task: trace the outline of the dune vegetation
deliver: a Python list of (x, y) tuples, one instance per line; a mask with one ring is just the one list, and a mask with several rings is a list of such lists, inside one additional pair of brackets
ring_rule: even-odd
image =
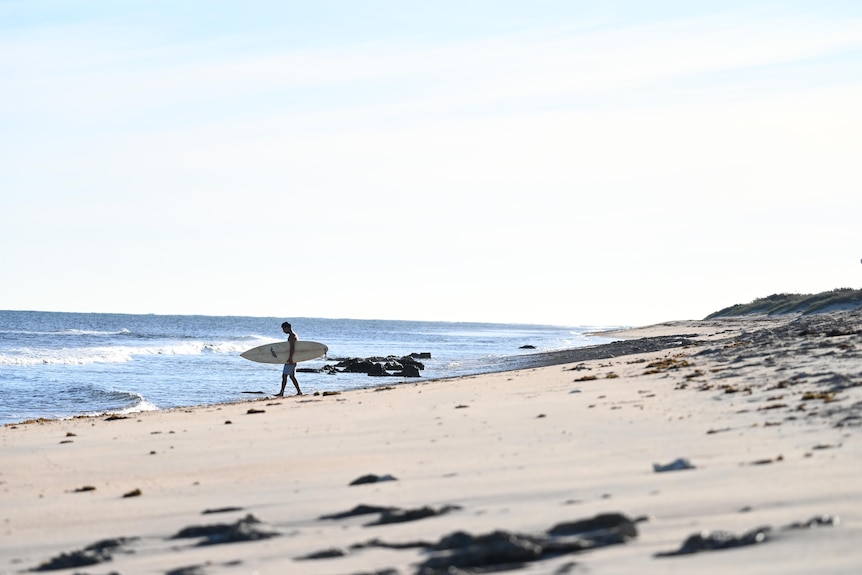
[(706, 319), (750, 315), (810, 314), (844, 310), (850, 310), (862, 308), (862, 290), (849, 288), (839, 288), (817, 294), (774, 294), (763, 298), (759, 298), (745, 304), (737, 304), (720, 310), (709, 315)]

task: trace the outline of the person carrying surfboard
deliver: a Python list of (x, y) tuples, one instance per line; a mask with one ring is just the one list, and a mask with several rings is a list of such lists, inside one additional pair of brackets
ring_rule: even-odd
[(284, 322), (281, 326), (284, 333), (288, 334), (288, 341), (290, 344), (290, 350), (287, 362), (284, 365), (280, 392), (275, 396), (283, 398), (288, 376), (289, 376), (297, 391), (297, 395), (302, 395), (299, 384), (296, 377), (296, 362), (294, 358), (295, 345), (298, 340), (297, 334), (292, 329), (290, 322)]

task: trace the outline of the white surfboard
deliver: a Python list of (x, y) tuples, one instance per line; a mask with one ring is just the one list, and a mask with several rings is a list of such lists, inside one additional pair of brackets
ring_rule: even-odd
[[(285, 341), (262, 345), (251, 349), (240, 354), (241, 357), (253, 361), (263, 363), (283, 364), (288, 361), (290, 350), (290, 343)], [(324, 355), (329, 351), (326, 345), (316, 342), (300, 340), (296, 342), (294, 353), (294, 361), (299, 362), (306, 361), (320, 357)]]

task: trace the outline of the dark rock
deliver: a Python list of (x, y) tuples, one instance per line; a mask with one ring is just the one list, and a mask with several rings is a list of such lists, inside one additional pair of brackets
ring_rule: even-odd
[(400, 357), (392, 355), (384, 357), (380, 356), (374, 356), (366, 358), (344, 358), (334, 365), (325, 366), (318, 371), (331, 374), (340, 373), (364, 373), (371, 376), (383, 377), (388, 376), (419, 377), (419, 372), (426, 367), (416, 359), (431, 359), (430, 351), (421, 353), (413, 353)]
[(338, 363), (335, 365), (347, 373), (369, 373), (374, 367), (374, 363), (365, 359), (357, 358), (349, 358)]
[(416, 367), (420, 370), (424, 370), (425, 368), (424, 364), (416, 360), (416, 358), (411, 355), (402, 357), (399, 361), (402, 366), (412, 365)]
[(415, 365), (410, 364), (404, 365), (401, 371), (400, 375), (403, 377), (421, 377), (420, 368)]
[(387, 372), (383, 365), (379, 363), (373, 363), (371, 370), (367, 374), (368, 376), (375, 377), (380, 377), (389, 376), (391, 373)]
[(528, 345), (523, 345), (518, 348), (521, 349), (526, 349), (524, 350), (531, 349), (536, 349), (536, 346), (534, 345), (526, 344)]

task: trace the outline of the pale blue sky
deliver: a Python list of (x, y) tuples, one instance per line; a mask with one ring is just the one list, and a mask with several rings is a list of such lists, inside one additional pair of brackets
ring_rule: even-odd
[(855, 2), (395, 2), (0, 0), (0, 309), (459, 320), (607, 325), (698, 318), (720, 308), (778, 292), (812, 292), (862, 284), (859, 214), (862, 210), (862, 4)]

